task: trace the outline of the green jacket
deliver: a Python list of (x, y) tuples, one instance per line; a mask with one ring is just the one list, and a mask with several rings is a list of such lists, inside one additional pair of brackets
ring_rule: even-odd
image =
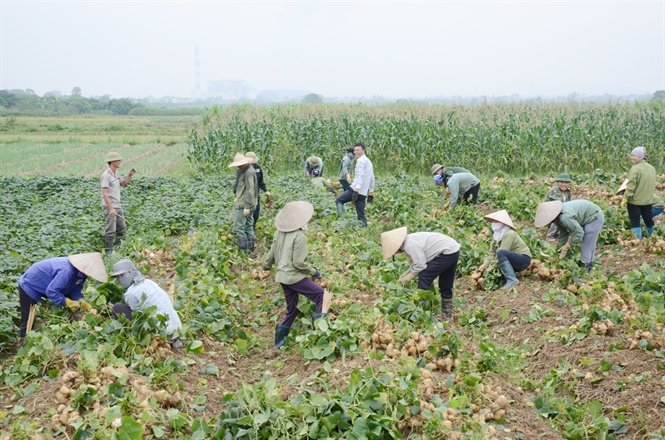
[(549, 189), (547, 193), (545, 201), (560, 201), (564, 203), (572, 200), (571, 189), (568, 189), (563, 193), (556, 185)]
[(496, 243), (496, 240), (492, 240), (492, 242), (489, 253), (482, 264), (487, 264), (487, 270), (492, 270), (498, 266), (498, 259), (496, 253), (500, 250), (506, 250), (525, 255), (532, 256), (530, 250), (526, 244), (516, 231), (511, 229), (503, 235), (501, 242)]
[(286, 232), (276, 231), (274, 235), (273, 243), (268, 253), (264, 259), (263, 268), (268, 271), (274, 263), (276, 266), (276, 280), (280, 283), (290, 285), (294, 284), (307, 277), (315, 274), (316, 269), (310, 265), (305, 261), (308, 255), (307, 244), (308, 240), (305, 234), (302, 230), (297, 230), (292, 232)]
[(239, 173), (237, 173), (237, 183), (235, 191), (235, 199), (234, 203), (236, 208), (242, 206), (243, 208), (253, 210), (257, 203), (257, 179), (255, 170), (252, 166), (248, 166), (245, 170), (238, 169)]
[(628, 181), (626, 190), (624, 196), (630, 204), (642, 206), (651, 204), (655, 187), (656, 175), (654, 167), (647, 162), (643, 160), (632, 166), (628, 174)]
[(332, 187), (330, 183), (325, 178), (321, 177), (314, 177), (311, 179), (311, 183), (312, 183), (314, 187), (323, 189), (324, 188), (332, 191)]
[(654, 193), (652, 200), (652, 208), (665, 208), (665, 203), (659, 196)]
[(442, 173), (446, 175), (452, 176), (453, 174), (462, 173), (469, 173), (471, 172), (466, 169), (461, 167), (449, 166), (451, 167), (444, 167)]
[(350, 177), (350, 170), (353, 159), (348, 155), (350, 154), (345, 154), (340, 163), (340, 169), (338, 175), (338, 180), (345, 180), (347, 173)]
[(480, 183), (479, 179), (471, 173), (458, 173), (449, 178), (447, 182), (447, 187), (450, 191), (450, 209), (453, 209), (457, 203), (458, 199), (475, 186)]
[(559, 246), (563, 246), (568, 240), (570, 236), (571, 245), (577, 245), (581, 243), (584, 236), (584, 231), (583, 227), (588, 224), (599, 218), (602, 213), (601, 208), (587, 200), (580, 199), (571, 201), (563, 204), (561, 212), (554, 222), (558, 226), (559, 236)]

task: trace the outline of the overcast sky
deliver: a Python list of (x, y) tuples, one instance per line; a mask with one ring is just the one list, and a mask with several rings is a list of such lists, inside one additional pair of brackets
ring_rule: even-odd
[(235, 1), (54, 1), (0, 0), (0, 89), (30, 88), (40, 95), (56, 89), (68, 95), (74, 87), (80, 87), (84, 96), (109, 94), (113, 97), (192, 96), (195, 88), (195, 48), (199, 47), (201, 87), (209, 80), (241, 80), (255, 89), (304, 89), (330, 97), (414, 97), (504, 95), (538, 96), (608, 94), (644, 94), (665, 88), (665, 0), (643, 1), (395, 1), (350, 2), (334, 1)]

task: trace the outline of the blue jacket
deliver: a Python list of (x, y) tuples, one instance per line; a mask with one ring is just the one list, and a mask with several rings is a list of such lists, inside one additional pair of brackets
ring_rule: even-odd
[(59, 306), (66, 306), (66, 298), (77, 300), (83, 298), (82, 290), (87, 276), (81, 272), (72, 265), (67, 257), (57, 257), (40, 261), (34, 264), (20, 277), (19, 285), (34, 301), (39, 302), (45, 297), (49, 298), (53, 303)]

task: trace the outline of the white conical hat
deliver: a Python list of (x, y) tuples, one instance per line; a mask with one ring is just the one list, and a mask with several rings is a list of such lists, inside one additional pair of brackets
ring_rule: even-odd
[(547, 225), (551, 223), (561, 212), (563, 204), (561, 201), (550, 201), (548, 202), (543, 202), (538, 205), (534, 222), (536, 229)]
[(227, 166), (230, 168), (235, 167), (239, 167), (241, 166), (250, 164), (250, 159), (245, 156), (241, 153), (237, 153), (234, 157), (234, 162)]
[(387, 259), (396, 253), (400, 248), (404, 242), (407, 234), (407, 227), (401, 227), (396, 229), (382, 233), (381, 236), (382, 254), (384, 259)]
[(93, 252), (91, 253), (86, 253), (70, 255), (69, 254), (68, 259), (73, 266), (87, 276), (104, 283), (108, 281), (108, 277), (105, 265), (103, 261), (101, 253), (97, 252)]
[(509, 227), (514, 230), (516, 229), (511, 220), (509, 213), (505, 210), (501, 210), (484, 216), (484, 219), (490, 221), (499, 222)]
[(275, 219), (275, 226), (279, 231), (286, 232), (290, 232), (298, 230), (307, 224), (313, 216), (314, 210), (313, 205), (306, 201), (294, 201), (286, 204), (278, 213)]
[(620, 187), (617, 191), (617, 194), (621, 195), (622, 194), (626, 191), (628, 182), (628, 179), (624, 179)]

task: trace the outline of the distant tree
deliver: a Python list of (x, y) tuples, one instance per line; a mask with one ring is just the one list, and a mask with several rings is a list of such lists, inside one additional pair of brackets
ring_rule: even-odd
[(0, 106), (7, 108), (10, 108), (15, 106), (17, 102), (17, 96), (11, 93), (6, 90), (0, 90)]
[(75, 114), (85, 113), (89, 113), (93, 108), (90, 102), (85, 98), (75, 97), (69, 101), (67, 106), (70, 113)]
[(36, 94), (34, 90), (29, 88), (25, 90), (25, 92), (26, 94), (36, 96)]
[(72, 97), (81, 97), (81, 88), (77, 86), (73, 88), (71, 94)]
[(54, 90), (52, 91), (47, 92), (42, 96), (47, 97), (58, 97), (62, 96), (62, 92), (61, 92), (57, 90)]
[(126, 98), (120, 99), (111, 99), (109, 102), (109, 106), (108, 108), (112, 113), (120, 115), (127, 115), (136, 105)]
[(658, 100), (665, 101), (665, 90), (657, 90), (653, 95), (653, 100)]
[(308, 104), (319, 104), (323, 102), (323, 98), (322, 95), (317, 94), (313, 93), (310, 93), (303, 98), (302, 102)]

